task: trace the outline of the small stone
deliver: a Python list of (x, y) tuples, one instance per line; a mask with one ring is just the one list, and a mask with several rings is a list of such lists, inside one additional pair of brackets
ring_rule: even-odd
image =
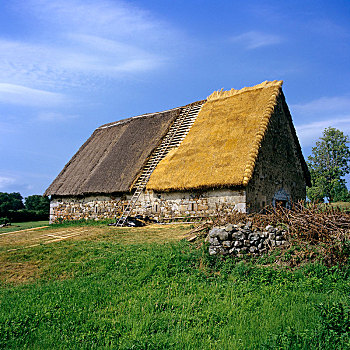
[(225, 227), (225, 231), (230, 232), (234, 229), (233, 225), (231, 224), (227, 224)]
[(217, 236), (221, 241), (223, 241), (227, 240), (229, 235), (227, 231), (224, 229), (220, 229), (220, 231)]
[(276, 235), (276, 239), (275, 237), (276, 241), (282, 241), (282, 236)]
[(269, 232), (269, 237), (271, 240), (275, 240), (276, 236), (277, 235), (273, 232), (271, 232), (270, 234)]
[(263, 248), (263, 243), (259, 243), (258, 246), (257, 246), (259, 250)]
[(250, 245), (250, 240), (244, 240), (244, 246), (249, 247)]
[(223, 241), (222, 244), (223, 247), (226, 248), (231, 248), (232, 244), (232, 242), (230, 241)]
[(237, 247), (242, 247), (243, 246), (242, 242), (237, 240), (237, 241), (234, 242), (234, 247), (239, 248)]
[(218, 236), (218, 234), (220, 230), (219, 228), (215, 227), (209, 231), (209, 236), (213, 238)]
[(253, 246), (249, 248), (249, 252), (254, 254), (257, 253), (258, 249), (257, 247)]
[(217, 237), (213, 237), (215, 238), (209, 238), (209, 243), (214, 246), (219, 246), (220, 244), (219, 239), (218, 241)]
[(237, 252), (236, 248), (233, 248), (229, 250), (229, 254), (236, 255), (237, 253)]
[(248, 236), (248, 237), (250, 241), (255, 241), (259, 240), (260, 236), (256, 234), (252, 233)]
[(237, 231), (239, 232), (234, 232), (232, 235), (232, 239), (237, 240), (244, 240), (245, 238), (244, 232), (243, 234), (241, 231)]
[(285, 240), (282, 240), (281, 243), (283, 245), (285, 245), (289, 243)]
[(217, 255), (219, 251), (217, 247), (209, 247), (209, 255)]
[(265, 229), (266, 231), (271, 232), (275, 232), (276, 229), (272, 226), (271, 225), (267, 225)]
[(240, 231), (245, 234), (248, 235), (252, 233), (253, 232), (249, 229), (242, 228)]
[(230, 252), (228, 250), (223, 248), (224, 247), (219, 247), (219, 252), (217, 252), (221, 255), (226, 255)]
[(257, 241), (251, 241), (251, 245), (254, 246), (258, 247), (259, 243), (260, 245), (260, 240), (255, 240)]

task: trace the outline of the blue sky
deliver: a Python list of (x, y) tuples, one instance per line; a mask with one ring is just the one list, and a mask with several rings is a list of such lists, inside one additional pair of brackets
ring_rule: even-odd
[(19, 191), (23, 195), (42, 194), (80, 146), (99, 125), (140, 114), (164, 110), (205, 98), (214, 90), (237, 88), (254, 85), (266, 80), (284, 79), (284, 92), (292, 114), (305, 156), (310, 154), (311, 148), (326, 126), (334, 126), (350, 135), (350, 1), (170, 1), (64, 0), (8, 0), (0, 3), (0, 191), (7, 192)]

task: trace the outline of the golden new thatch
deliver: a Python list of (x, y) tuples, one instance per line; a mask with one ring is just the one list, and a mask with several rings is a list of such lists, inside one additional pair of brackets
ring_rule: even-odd
[(233, 186), (246, 186), (252, 176), (260, 145), (266, 131), (271, 116), (275, 106), (277, 97), (281, 92), (282, 81), (273, 81), (240, 90), (218, 91), (209, 96), (206, 102), (200, 111), (194, 124), (178, 149), (172, 150), (158, 165), (152, 174), (147, 186), (148, 189), (160, 191), (193, 189), (198, 188)]

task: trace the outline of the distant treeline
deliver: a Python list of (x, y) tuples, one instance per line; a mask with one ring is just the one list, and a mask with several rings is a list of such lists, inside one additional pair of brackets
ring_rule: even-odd
[(0, 223), (15, 222), (35, 221), (40, 220), (48, 220), (49, 216), (50, 202), (49, 198), (39, 195), (33, 195), (29, 196), (24, 199), (21, 194), (17, 192), (9, 193), (4, 192), (0, 192)]

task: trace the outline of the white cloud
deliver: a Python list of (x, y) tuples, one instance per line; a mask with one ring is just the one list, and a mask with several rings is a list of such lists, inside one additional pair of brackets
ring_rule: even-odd
[(315, 144), (316, 140), (320, 138), (325, 128), (330, 127), (336, 128), (342, 131), (346, 134), (350, 135), (350, 97), (346, 95), (341, 96), (322, 97), (303, 104), (292, 104), (290, 107), (292, 114), (296, 120), (310, 120), (310, 122), (296, 126), (297, 131), (303, 147), (308, 147)]
[(49, 111), (45, 112), (40, 112), (36, 119), (39, 121), (46, 121), (50, 122), (65, 121), (75, 119), (79, 117), (76, 115), (65, 114), (56, 112), (52, 112)]
[(280, 43), (284, 40), (279, 36), (261, 32), (257, 31), (250, 31), (231, 38), (231, 41), (239, 43), (243, 45), (248, 49), (255, 49), (267, 46), (275, 45)]
[[(147, 72), (158, 68), (175, 56), (174, 46), (179, 40), (179, 33), (171, 29), (169, 25), (155, 18), (151, 14), (128, 3), (104, 0), (97, 1), (85, 0), (26, 0), (21, 2), (22, 15), (36, 23), (35, 43), (28, 39), (22, 40), (0, 37), (0, 82), (33, 87), (40, 89), (57, 90), (69, 87), (83, 87), (90, 88), (100, 83), (98, 79), (117, 79), (128, 74)], [(16, 8), (16, 12), (21, 11)]]
[(6, 188), (6, 187), (15, 183), (15, 180), (13, 178), (2, 176), (0, 174), (0, 190), (2, 190)]
[(64, 95), (57, 93), (42, 90), (34, 89), (27, 87), (19, 85), (3, 83), (0, 83), (0, 102), (13, 104), (17, 104), (31, 106), (53, 105), (57, 105), (61, 104), (66, 101)]
[(119, 35), (123, 36), (135, 33), (149, 33), (151, 30), (153, 35), (156, 34), (152, 31), (159, 29), (163, 24), (148, 12), (130, 4), (122, 1), (95, 0), (52, 0), (48, 1), (44, 0), (26, 0), (28, 9), (38, 16), (41, 20), (52, 23), (56, 23), (60, 27), (67, 30), (75, 29), (74, 31), (82, 31), (90, 33), (100, 33), (109, 34), (114, 36)]
[(314, 145), (316, 141), (321, 137), (323, 132), (325, 128), (329, 127), (333, 127), (338, 129), (344, 132), (344, 134), (350, 135), (350, 115), (346, 116), (348, 117), (342, 118), (336, 118), (321, 120), (316, 121), (305, 124), (297, 125), (296, 127), (297, 133), (303, 147), (308, 147)]
[(309, 102), (304, 104), (296, 104), (290, 106), (296, 113), (304, 114), (302, 115), (321, 113), (321, 114), (348, 113), (350, 110), (350, 97), (346, 96), (338, 96), (334, 97), (323, 97)]

